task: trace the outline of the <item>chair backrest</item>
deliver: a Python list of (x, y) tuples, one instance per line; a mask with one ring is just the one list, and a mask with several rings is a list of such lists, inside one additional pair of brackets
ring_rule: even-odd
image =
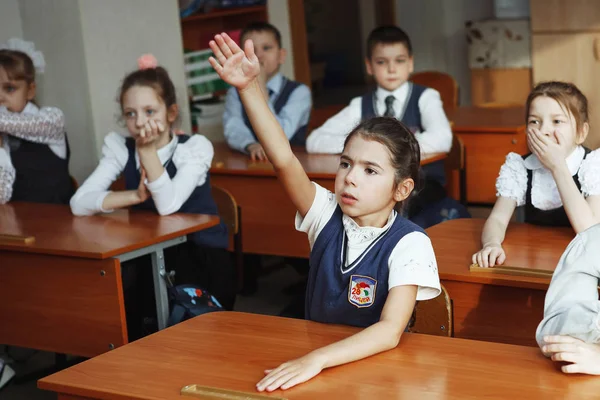
[(70, 176), (70, 179), (72, 183), (74, 190), (77, 190), (79, 187), (79, 185), (76, 179), (72, 176)]
[(425, 301), (419, 301), (416, 305), (412, 323), (408, 330), (413, 333), (420, 333), (441, 336), (453, 336), (453, 309), (451, 300), (443, 284), (441, 287), (442, 291), (440, 295), (433, 299)]
[(443, 103), (444, 110), (447, 116), (450, 116), (454, 110), (458, 107), (459, 97), (459, 88), (455, 79), (451, 75), (441, 72), (433, 71), (415, 72), (410, 78), (411, 81), (418, 84), (429, 87), (436, 90), (440, 93), (441, 99)]
[(346, 104), (336, 104), (334, 105), (329, 105), (324, 107), (316, 108), (312, 109), (308, 126), (307, 130), (307, 134), (310, 134), (313, 130), (318, 128), (321, 126), (330, 118), (341, 111), (342, 109), (346, 107)]
[(218, 186), (212, 185), (211, 190), (213, 198), (217, 206), (221, 221), (228, 227), (230, 234), (234, 235), (238, 233), (239, 229), (239, 222), (238, 205), (233, 196), (229, 191)]

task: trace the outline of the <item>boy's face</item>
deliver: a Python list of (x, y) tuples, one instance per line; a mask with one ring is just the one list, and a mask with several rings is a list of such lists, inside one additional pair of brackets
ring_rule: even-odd
[(375, 45), (372, 52), (371, 58), (365, 60), (367, 72), (373, 77), (379, 86), (386, 90), (391, 91), (395, 90), (408, 80), (410, 75), (414, 71), (413, 58), (409, 53), (407, 47), (402, 43), (380, 43)]
[(267, 79), (271, 78), (279, 71), (280, 65), (284, 63), (286, 55), (285, 49), (280, 48), (275, 37), (271, 32), (265, 31), (252, 31), (243, 36), (241, 41), (243, 45), (247, 39), (253, 41), (255, 53), (257, 55), (262, 69), (266, 75)]

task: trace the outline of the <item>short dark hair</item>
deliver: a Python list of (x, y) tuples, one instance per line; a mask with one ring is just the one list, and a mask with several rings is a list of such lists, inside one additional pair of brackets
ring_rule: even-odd
[(404, 44), (407, 49), (410, 57), (412, 54), (412, 47), (410, 39), (407, 33), (399, 27), (391, 25), (393, 26), (381, 26), (372, 30), (367, 39), (367, 58), (370, 59), (375, 46), (379, 44), (391, 44), (400, 43)]
[[(281, 34), (277, 28), (271, 24), (266, 22), (255, 22), (246, 26), (242, 31), (240, 35), (240, 41), (244, 41), (244, 37), (248, 34), (252, 32), (268, 32), (272, 34), (275, 38), (278, 44), (279, 48), (282, 48)], [(243, 43), (239, 44), (243, 47)]]

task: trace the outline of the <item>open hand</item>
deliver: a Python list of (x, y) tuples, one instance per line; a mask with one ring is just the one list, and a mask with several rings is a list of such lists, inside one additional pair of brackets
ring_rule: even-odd
[(215, 40), (211, 40), (209, 44), (216, 58), (210, 56), (209, 61), (215, 70), (224, 81), (240, 90), (244, 89), (260, 74), (260, 66), (259, 61), (254, 51), (254, 46), (252, 40), (246, 40), (243, 51), (226, 33), (215, 35)]
[(146, 122), (143, 128), (141, 128), (139, 136), (136, 139), (136, 143), (138, 147), (145, 147), (151, 145), (155, 145), (161, 135), (165, 130), (164, 125), (159, 121), (150, 120)]
[(284, 390), (288, 389), (294, 386), (307, 381), (320, 373), (324, 366), (324, 362), (321, 357), (311, 353), (300, 358), (282, 364), (275, 369), (265, 371), (266, 376), (256, 385), (258, 391), (266, 391), (270, 392), (280, 388)]
[(570, 363), (562, 366), (561, 370), (566, 373), (581, 373), (595, 375), (600, 375), (600, 344), (587, 343), (579, 339), (564, 335), (557, 335), (555, 336), (548, 336), (544, 337), (544, 345), (541, 350), (554, 361)]
[(478, 264), (478, 266), (484, 268), (493, 267), (496, 265), (501, 265), (505, 262), (506, 256), (504, 250), (499, 243), (490, 243), (483, 246), (481, 250), (472, 256), (472, 260), (473, 264)]
[(566, 165), (566, 147), (565, 139), (561, 132), (557, 131), (554, 132), (552, 137), (543, 134), (536, 128), (529, 128), (527, 132), (527, 139), (529, 148), (538, 158), (545, 167), (551, 171), (562, 165)]

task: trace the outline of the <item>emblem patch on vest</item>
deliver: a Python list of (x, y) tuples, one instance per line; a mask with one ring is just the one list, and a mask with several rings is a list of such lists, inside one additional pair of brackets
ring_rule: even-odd
[(350, 282), (348, 294), (348, 301), (356, 307), (361, 308), (369, 307), (374, 304), (377, 280), (367, 276), (355, 275), (350, 276)]

